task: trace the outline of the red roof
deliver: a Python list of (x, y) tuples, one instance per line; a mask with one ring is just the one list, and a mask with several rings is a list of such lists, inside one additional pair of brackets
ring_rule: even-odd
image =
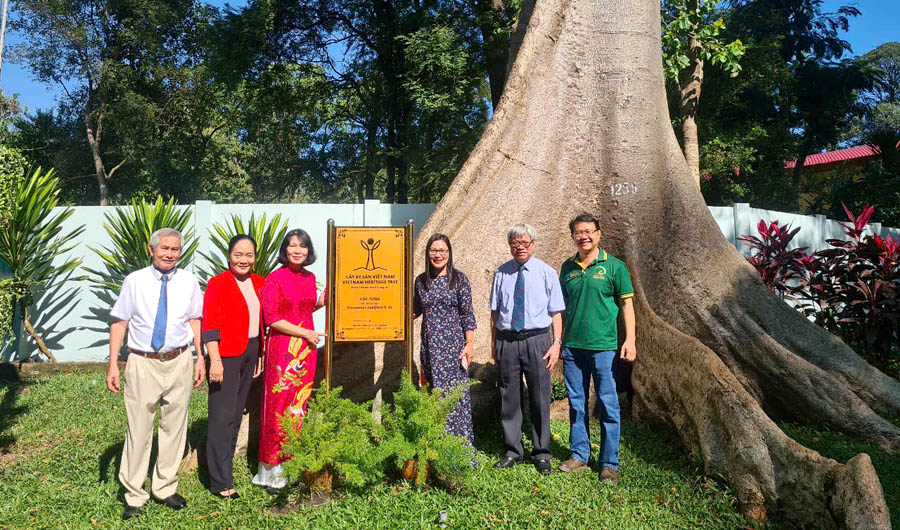
[[(804, 168), (814, 169), (819, 170), (828, 169), (832, 166), (848, 162), (861, 162), (880, 155), (880, 150), (876, 147), (868, 145), (863, 145), (850, 148), (809, 155), (805, 158)], [(795, 169), (797, 161), (793, 160), (791, 161), (785, 161), (784, 169)]]
[[(860, 164), (877, 157), (881, 154), (879, 148), (871, 145), (862, 145), (854, 147), (821, 153), (812, 154), (807, 156), (804, 163), (804, 170), (809, 169), (812, 171), (826, 171), (844, 164)], [(784, 161), (784, 170), (791, 170), (795, 168), (797, 160)], [(897, 143), (897, 149), (900, 149), (900, 142)]]

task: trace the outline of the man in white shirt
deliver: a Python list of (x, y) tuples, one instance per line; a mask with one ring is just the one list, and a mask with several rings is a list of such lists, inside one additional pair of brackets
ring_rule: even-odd
[[(205, 368), (200, 341), (202, 298), (198, 281), (191, 273), (176, 267), (183, 248), (183, 236), (172, 228), (162, 228), (151, 235), (149, 249), (153, 265), (129, 274), (123, 282), (119, 297), (111, 311), (110, 350), (107, 384), (109, 390), (117, 394), (121, 389), (118, 358), (127, 329), (129, 353), (126, 366), (124, 395), (128, 424), (118, 478), (125, 488), (126, 507), (122, 518), (127, 520), (139, 514), (142, 506), (151, 497), (144, 489), (152, 443), (154, 419), (157, 409), (161, 409), (158, 437), (158, 456), (152, 477), (151, 490), (155, 500), (177, 511), (187, 505), (185, 499), (176, 492), (178, 481), (177, 472), (182, 459), (186, 440), (189, 402), (192, 386), (198, 387), (205, 378)], [(188, 350), (192, 341), (198, 356), (191, 371), (192, 357)]]

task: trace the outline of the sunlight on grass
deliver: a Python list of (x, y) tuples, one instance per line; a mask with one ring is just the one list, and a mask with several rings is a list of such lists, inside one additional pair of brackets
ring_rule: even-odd
[[(281, 516), (270, 512), (272, 497), (250, 484), (251, 475), (245, 460), (235, 462), (236, 487), (243, 497), (237, 501), (220, 501), (205, 491), (206, 472), (184, 474), (178, 490), (188, 499), (188, 507), (178, 513), (151, 502), (128, 527), (144, 528), (440, 528), (440, 511), (447, 511), (447, 528), (588, 528), (633, 529), (675, 528), (734, 529), (745, 524), (736, 511), (733, 498), (722, 486), (702, 476), (701, 470), (671, 442), (646, 428), (626, 425), (623, 432), (622, 467), (619, 486), (601, 486), (594, 471), (570, 475), (555, 472), (549, 477), (539, 476), (531, 465), (501, 471), (490, 468), (503, 454), (498, 425), (478, 427), (479, 466), (463, 492), (455, 495), (439, 489), (414, 490), (403, 484), (385, 484), (360, 492), (349, 492), (344, 500), (319, 508), (301, 508)], [(27, 384), (0, 384), (0, 443), (8, 449), (0, 453), (0, 526), (7, 528), (121, 528), (122, 494), (116, 476), (126, 424), (122, 397), (106, 392), (103, 372), (90, 372), (56, 377)], [(206, 429), (206, 395), (202, 391), (193, 393), (190, 418), (194, 436)], [(553, 465), (567, 457), (567, 424), (554, 422)]]

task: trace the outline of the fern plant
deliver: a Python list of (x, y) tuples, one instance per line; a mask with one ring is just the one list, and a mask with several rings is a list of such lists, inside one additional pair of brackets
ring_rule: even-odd
[(102, 259), (105, 269), (102, 271), (85, 267), (86, 271), (94, 276), (89, 279), (96, 286), (117, 296), (125, 277), (132, 272), (151, 265), (151, 258), (148, 248), (152, 233), (161, 228), (173, 228), (183, 234), (184, 246), (178, 263), (179, 267), (187, 267), (191, 262), (199, 242), (190, 223), (193, 211), (189, 208), (179, 208), (173, 197), (164, 202), (160, 196), (154, 203), (149, 203), (144, 200), (132, 202), (129, 207), (116, 208), (113, 212), (105, 214), (104, 230), (108, 233), (112, 241), (111, 247), (91, 248)]
[(383, 464), (376, 449), (374, 439), (375, 427), (368, 403), (358, 404), (341, 397), (341, 387), (329, 389), (323, 384), (310, 402), (300, 428), (301, 419), (286, 414), (281, 421), (284, 438), (281, 448), (282, 454), (290, 459), (284, 463), (284, 473), (289, 482), (296, 483), (302, 480), (309, 482), (310, 475), (322, 472), (335, 474), (339, 483), (355, 487), (361, 487), (378, 482), (383, 476)]
[(393, 404), (383, 412), (383, 428), (382, 439), (379, 449), (386, 461), (394, 465), (399, 472), (415, 468), (415, 474), (411, 479), (417, 487), (427, 482), (429, 468), (433, 468), (446, 482), (455, 482), (471, 474), (473, 453), (463, 437), (446, 434), (447, 418), (463, 396), (465, 385), (460, 385), (449, 391), (418, 389), (413, 385), (408, 374), (404, 370), (399, 391), (393, 395)]
[(223, 271), (228, 269), (228, 244), (232, 237), (239, 234), (246, 234), (253, 238), (257, 244), (255, 263), (251, 271), (261, 276), (266, 276), (278, 266), (278, 252), (280, 244), (288, 230), (288, 224), (287, 219), (282, 219), (282, 214), (277, 214), (269, 221), (265, 213), (259, 217), (252, 213), (247, 224), (238, 216), (233, 214), (226, 224), (214, 223), (210, 230), (211, 241), (216, 250), (212, 255), (200, 252), (210, 265), (210, 269), (202, 270), (201, 275), (205, 280)]

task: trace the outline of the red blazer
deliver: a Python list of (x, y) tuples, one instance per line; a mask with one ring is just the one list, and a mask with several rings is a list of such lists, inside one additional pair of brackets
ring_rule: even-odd
[[(228, 270), (209, 279), (204, 296), (203, 313), (201, 327), (202, 342), (219, 341), (219, 352), (221, 357), (236, 357), (246, 350), (248, 343), (249, 309), (232, 271)], [(264, 277), (250, 273), (255, 295), (259, 298), (259, 291), (264, 282)], [(263, 337), (263, 322), (260, 314), (260, 337)]]

